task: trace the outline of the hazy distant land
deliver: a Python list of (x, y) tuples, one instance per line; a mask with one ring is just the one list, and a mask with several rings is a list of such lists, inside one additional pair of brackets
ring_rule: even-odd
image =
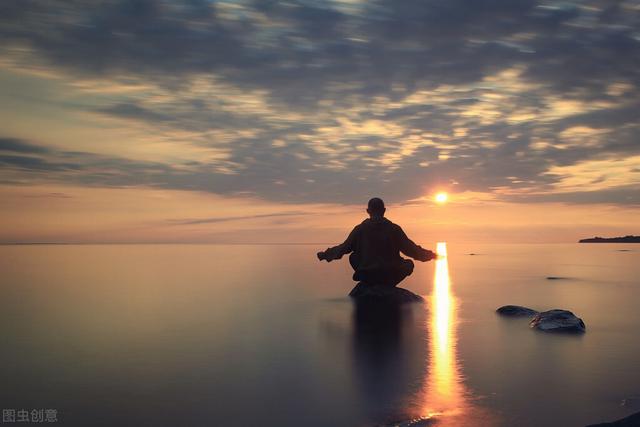
[(640, 236), (628, 235), (623, 237), (616, 237), (608, 238), (596, 237), (583, 239), (579, 240), (579, 243), (640, 243)]

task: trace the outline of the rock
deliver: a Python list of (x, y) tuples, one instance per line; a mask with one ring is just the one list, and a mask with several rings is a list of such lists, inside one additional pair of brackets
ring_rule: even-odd
[(604, 423), (590, 425), (586, 427), (635, 427), (640, 426), (640, 411), (625, 418), (616, 421)]
[(348, 295), (360, 301), (372, 301), (398, 303), (420, 302), (424, 300), (422, 297), (404, 288), (379, 285), (370, 285), (360, 281), (352, 290)]
[(640, 404), (640, 397), (629, 397), (622, 399), (620, 406), (625, 406), (630, 407), (639, 406)]
[(583, 333), (586, 329), (584, 322), (570, 311), (557, 309), (541, 312), (535, 316), (530, 323), (531, 327), (542, 331), (553, 332), (570, 332)]
[(568, 279), (567, 277), (555, 276), (549, 276), (545, 278), (548, 280), (564, 280)]
[(496, 312), (501, 315), (517, 317), (524, 316), (530, 317), (534, 316), (540, 312), (526, 307), (514, 305), (506, 305), (497, 309)]

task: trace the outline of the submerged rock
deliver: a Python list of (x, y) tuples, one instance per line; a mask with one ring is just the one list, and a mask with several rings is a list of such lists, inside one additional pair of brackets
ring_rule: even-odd
[(542, 331), (555, 332), (568, 332), (583, 333), (586, 329), (584, 322), (570, 311), (558, 309), (551, 310), (539, 313), (534, 317), (530, 323), (531, 327)]
[(348, 295), (360, 301), (373, 301), (397, 303), (419, 302), (424, 301), (422, 297), (404, 288), (379, 285), (370, 285), (360, 281), (352, 290)]
[(614, 421), (590, 425), (586, 427), (629, 427), (640, 426), (640, 411), (625, 418)]
[(499, 315), (519, 317), (522, 316), (530, 317), (534, 316), (540, 312), (526, 307), (514, 305), (504, 305), (506, 306), (499, 307), (496, 311)]

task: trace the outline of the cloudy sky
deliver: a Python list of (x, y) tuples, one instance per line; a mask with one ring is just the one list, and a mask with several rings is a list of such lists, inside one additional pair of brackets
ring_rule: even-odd
[[(456, 0), (318, 1), (3, 0), (0, 4), (0, 242), (182, 241), (187, 242), (335, 242), (363, 217), (363, 204), (374, 195), (386, 199), (390, 217), (421, 241), (568, 241), (594, 235), (640, 233), (640, 0), (610, 1)], [(451, 203), (439, 206), (431, 200), (437, 191), (448, 191)]]

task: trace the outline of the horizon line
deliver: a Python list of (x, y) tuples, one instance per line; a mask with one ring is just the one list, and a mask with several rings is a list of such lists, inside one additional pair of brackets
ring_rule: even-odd
[[(96, 241), (94, 242), (0, 242), (0, 246), (44, 246), (49, 245), (53, 246), (76, 245), (182, 245), (258, 245), (269, 246), (280, 245), (284, 246), (288, 245), (292, 246), (329, 245), (336, 245), (340, 242), (187, 242), (162, 241), (152, 242), (137, 241), (129, 242), (125, 241), (113, 242), (108, 242)], [(474, 241), (469, 241), (470, 244), (484, 244), (488, 243), (501, 244), (553, 244), (580, 243), (579, 241), (545, 242), (520, 241), (516, 242), (508, 242)], [(436, 241), (448, 242), (447, 240), (439, 239)]]

